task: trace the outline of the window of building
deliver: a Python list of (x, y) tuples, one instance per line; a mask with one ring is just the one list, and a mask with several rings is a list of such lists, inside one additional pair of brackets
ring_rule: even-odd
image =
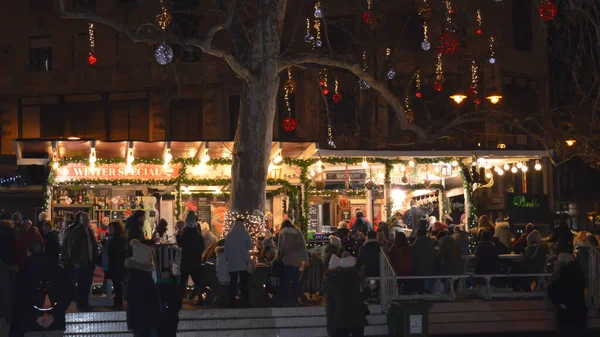
[(81, 8), (93, 11), (95, 11), (96, 7), (96, 0), (73, 0), (73, 7), (76, 8)]
[(202, 140), (202, 128), (203, 130), (202, 117), (203, 109), (202, 104), (202, 100), (198, 99), (182, 99), (175, 101), (171, 101), (169, 112), (169, 139), (176, 141), (197, 141)]
[[(199, 33), (200, 20), (198, 15), (194, 13), (175, 13), (173, 20), (174, 23), (173, 32), (176, 36), (183, 38), (190, 38), (197, 37)], [(182, 46), (177, 46), (175, 50), (175, 55), (178, 60), (182, 62), (196, 62), (200, 60), (198, 53), (198, 50), (192, 47)]]
[(53, 12), (53, 9), (54, 1), (48, 0), (29, 0), (29, 9), (30, 13), (37, 14), (48, 14)]
[(29, 71), (52, 71), (52, 48), (50, 44), (50, 36), (40, 36), (38, 37), (30, 37), (29, 65)]
[(149, 117), (147, 104), (147, 100), (136, 100), (132, 101), (114, 101), (110, 102), (109, 127), (109, 135), (111, 140), (134, 140), (145, 141), (149, 140)]
[(354, 21), (352, 17), (344, 17), (340, 18), (327, 18), (328, 22), (328, 37), (332, 48), (336, 54), (353, 54), (353, 45), (354, 39), (353, 35), (354, 31)]
[(531, 0), (518, 0), (512, 1), (512, 16), (513, 46), (516, 51), (532, 52), (533, 36), (533, 5)]

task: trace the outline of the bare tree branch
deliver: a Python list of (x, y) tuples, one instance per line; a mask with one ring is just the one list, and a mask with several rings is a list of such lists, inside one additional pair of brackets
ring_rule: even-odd
[(394, 110), (400, 124), (401, 129), (414, 132), (418, 139), (423, 142), (431, 142), (425, 131), (415, 124), (409, 122), (406, 116), (406, 113), (402, 103), (387, 87), (384, 83), (376, 80), (370, 73), (363, 71), (359, 64), (353, 63), (338, 59), (334, 57), (325, 55), (307, 54), (302, 55), (296, 55), (284, 57), (280, 59), (280, 71), (291, 65), (315, 64), (317, 65), (333, 67), (344, 69), (351, 72), (359, 78), (367, 82), (372, 88), (378, 92), (381, 96)]
[[(198, 38), (183, 39), (169, 34), (161, 35), (161, 40), (167, 43), (199, 48), (206, 54), (219, 58), (225, 61), (240, 78), (247, 82), (251, 81), (253, 77), (251, 71), (242, 64), (232, 55), (224, 50), (217, 48), (212, 45), (212, 41), (215, 35), (220, 31), (229, 28), (231, 24), (237, 1), (235, 1), (229, 10), (225, 21), (212, 27), (204, 39)], [(84, 20), (106, 25), (127, 36), (133, 43), (152, 43), (157, 41), (154, 37), (141, 35), (136, 31), (130, 29), (106, 17), (90, 13), (84, 13), (67, 11), (65, 5), (65, 0), (59, 0), (60, 12), (61, 19), (69, 19)]]

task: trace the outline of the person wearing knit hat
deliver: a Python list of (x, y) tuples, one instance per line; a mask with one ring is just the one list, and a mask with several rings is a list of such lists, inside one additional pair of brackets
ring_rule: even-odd
[(340, 256), (342, 246), (342, 242), (340, 238), (336, 236), (333, 235), (329, 236), (330, 243), (323, 246), (323, 251), (321, 255), (322, 257), (323, 267), (328, 270), (329, 264), (333, 256)]
[(130, 242), (133, 253), (132, 257), (125, 260), (125, 266), (128, 270), (129, 277), (127, 285), (128, 302), (127, 309), (127, 325), (129, 330), (133, 330), (135, 336), (155, 336), (160, 317), (160, 304), (152, 273), (154, 269), (152, 248), (142, 243), (139, 240), (135, 239)]
[(552, 281), (547, 289), (548, 296), (556, 308), (558, 335), (561, 336), (574, 336), (572, 337), (584, 336), (587, 329), (587, 307), (585, 297), (585, 275), (580, 265), (570, 253), (559, 253), (555, 266), (555, 270)]

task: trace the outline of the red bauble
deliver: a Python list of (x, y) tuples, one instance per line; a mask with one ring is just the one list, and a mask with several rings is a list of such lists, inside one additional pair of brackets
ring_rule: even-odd
[(443, 86), (442, 82), (435, 81), (437, 82), (434, 83), (434, 90), (438, 92), (441, 92), (443, 88)]
[(87, 59), (88, 64), (91, 65), (95, 65), (97, 63), (97, 59), (94, 54), (92, 54), (90, 53)]
[(342, 99), (342, 95), (338, 92), (336, 93), (334, 93), (333, 97), (332, 95), (332, 99), (335, 103), (339, 103)]
[(455, 53), (458, 46), (458, 41), (456, 38), (455, 34), (449, 31), (445, 31), (440, 35), (439, 40), (439, 44), (436, 48), (443, 54), (451, 55)]
[(324, 86), (325, 85), (325, 81), (323, 80), (322, 80), (319, 82), (321, 86)]
[(476, 31), (477, 36), (478, 35), (482, 35), (483, 33), (483, 32), (482, 28), (478, 28)]
[(421, 98), (422, 97), (422, 93), (419, 91), (418, 90), (415, 94), (415, 95), (417, 98)]
[(479, 84), (475, 84), (471, 83), (469, 87), (469, 94), (472, 95), (476, 95), (479, 91)]
[(475, 98), (473, 102), (475, 103), (473, 104), (480, 105), (482, 103), (480, 98)]
[(542, 20), (547, 22), (551, 21), (556, 18), (556, 17), (558, 13), (558, 9), (557, 7), (552, 1), (548, 0), (545, 0), (540, 3), (539, 10), (540, 16)]
[(328, 88), (323, 88), (322, 93), (323, 91), (323, 95), (328, 95), (329, 91)]
[(369, 24), (369, 25), (374, 23), (374, 21), (373, 14), (371, 10), (368, 10), (364, 12), (363, 11), (362, 18), (365, 24)]
[(297, 126), (297, 122), (295, 118), (291, 117), (288, 117), (283, 120), (282, 125), (285, 131), (290, 132), (294, 131), (295, 130)]
[(450, 15), (454, 15), (456, 12), (456, 8), (454, 4), (452, 3), (450, 7), (450, 12), (449, 10)]

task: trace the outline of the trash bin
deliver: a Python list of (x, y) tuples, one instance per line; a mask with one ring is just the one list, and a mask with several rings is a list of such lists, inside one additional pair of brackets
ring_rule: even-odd
[(428, 336), (428, 314), (429, 310), (432, 306), (432, 303), (427, 301), (395, 301), (390, 303), (387, 316), (388, 328), (388, 336), (415, 337), (424, 337)]

